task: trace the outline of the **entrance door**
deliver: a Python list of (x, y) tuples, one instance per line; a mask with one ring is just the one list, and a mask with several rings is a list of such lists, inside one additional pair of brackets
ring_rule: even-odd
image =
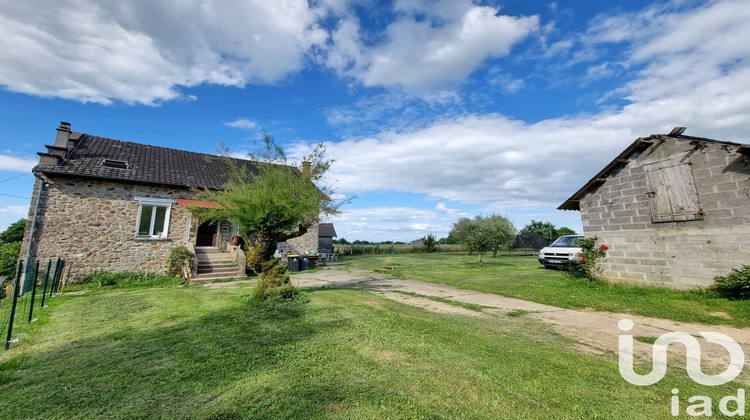
[(205, 222), (198, 226), (197, 232), (196, 247), (207, 247), (218, 246), (215, 244), (215, 240), (217, 232), (217, 223), (213, 222)]

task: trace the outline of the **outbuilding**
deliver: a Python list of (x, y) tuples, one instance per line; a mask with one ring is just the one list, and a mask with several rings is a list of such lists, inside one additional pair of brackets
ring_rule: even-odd
[(558, 208), (562, 210), (580, 210), (585, 237), (597, 236), (599, 242), (609, 247), (608, 256), (601, 261), (602, 275), (609, 280), (630, 283), (660, 285), (682, 289), (710, 286), (716, 276), (725, 275), (750, 263), (750, 145), (683, 135), (685, 127), (677, 127), (668, 135), (654, 135), (637, 139)]

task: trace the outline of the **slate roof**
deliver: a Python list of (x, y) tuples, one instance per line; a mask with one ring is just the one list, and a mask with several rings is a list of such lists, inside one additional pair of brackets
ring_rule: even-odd
[[(73, 148), (59, 165), (37, 165), (33, 170), (46, 174), (55, 174), (164, 185), (216, 189), (220, 189), (227, 181), (225, 174), (229, 167), (223, 158), (206, 154), (143, 144), (78, 133), (74, 133), (73, 138), (78, 137)], [(105, 159), (124, 161), (129, 165), (126, 170), (100, 166)], [(232, 159), (236, 162), (247, 167), (249, 173), (257, 173), (258, 169), (255, 162), (241, 159)]]
[(661, 135), (655, 134), (648, 137), (637, 139), (575, 193), (557, 208), (559, 210), (580, 210), (580, 200), (589, 193), (594, 191), (604, 184), (612, 172), (628, 164), (632, 156), (638, 152), (646, 149), (656, 142), (665, 138), (673, 138), (685, 141), (704, 143), (716, 143), (736, 147), (739, 152), (745, 155), (750, 155), (750, 145), (746, 144), (705, 138), (682, 135)]
[(337, 237), (337, 236), (333, 223), (320, 223), (319, 226), (319, 232), (318, 236), (321, 237)]

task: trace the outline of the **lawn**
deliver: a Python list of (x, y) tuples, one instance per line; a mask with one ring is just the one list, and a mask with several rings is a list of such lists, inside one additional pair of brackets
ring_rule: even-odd
[(373, 269), (385, 266), (400, 266), (391, 273), (398, 278), (413, 278), (435, 283), (447, 284), (460, 288), (502, 295), (572, 309), (592, 308), (596, 310), (635, 314), (687, 322), (734, 325), (740, 327), (750, 327), (750, 301), (730, 301), (712, 292), (703, 290), (689, 291), (679, 291), (657, 287), (637, 287), (612, 284), (591, 283), (585, 280), (570, 278), (564, 271), (546, 270), (534, 258), (501, 256), (485, 258), (485, 266), (478, 266), (476, 256), (437, 253), (426, 254), (369, 255), (348, 257), (341, 257), (341, 261), (358, 268)]
[(671, 388), (679, 388), (681, 396), (708, 395), (718, 404), (719, 396), (737, 393), (738, 384), (699, 388), (679, 369), (671, 369), (660, 383), (647, 387), (632, 386), (621, 378), (612, 356), (598, 357), (575, 353), (571, 344), (531, 317), (482, 318), (439, 315), (390, 301), (365, 292), (345, 290), (310, 290), (307, 303), (273, 308), (249, 305), (249, 290), (171, 287), (158, 290), (137, 289), (101, 291), (55, 297), (40, 315), (40, 321), (25, 329), (11, 351), (3, 354), (0, 369), (0, 418), (199, 418), (516, 418), (531, 419), (570, 418), (645, 419), (670, 418)]

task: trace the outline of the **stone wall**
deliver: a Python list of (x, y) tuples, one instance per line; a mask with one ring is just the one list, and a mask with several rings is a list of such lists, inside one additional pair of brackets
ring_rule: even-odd
[[(135, 237), (139, 202), (133, 197), (170, 198), (190, 197), (190, 190), (143, 184), (130, 184), (113, 181), (53, 176), (45, 179), (47, 186), (43, 189), (35, 233), (35, 242), (32, 248), (32, 260), (62, 257), (70, 268), (71, 279), (95, 270), (121, 271), (128, 270), (140, 270), (163, 273), (167, 270), (166, 260), (171, 249), (179, 245), (195, 242), (197, 223), (192, 223), (188, 209), (172, 203), (167, 239), (143, 239)], [(27, 229), (21, 255), (25, 258), (28, 239), (39, 183), (38, 179), (32, 198)]]
[[(580, 203), (584, 232), (587, 237), (598, 236), (600, 242), (609, 246), (608, 257), (602, 260), (603, 275), (610, 280), (632, 283), (663, 285), (682, 289), (710, 285), (716, 276), (729, 274), (731, 270), (750, 263), (750, 159), (738, 152), (736, 146), (707, 142), (694, 143), (667, 137), (663, 137), (643, 152), (635, 155), (624, 168), (612, 174), (599, 189), (583, 198)], [(652, 222), (644, 165), (676, 158), (689, 163), (702, 213), (702, 220), (656, 223)]]
[(308, 229), (308, 231), (302, 236), (290, 239), (277, 245), (285, 250), (285, 253), (305, 253), (312, 250), (318, 251), (318, 239), (319, 227), (317, 223)]

